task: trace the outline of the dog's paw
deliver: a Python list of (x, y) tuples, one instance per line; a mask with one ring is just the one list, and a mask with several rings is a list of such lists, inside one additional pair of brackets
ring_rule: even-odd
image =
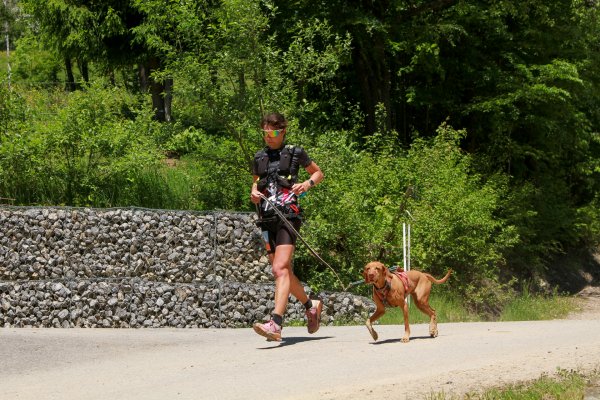
[(376, 331), (371, 328), (372, 329), (369, 329), (371, 335), (374, 341), (377, 341), (378, 339), (378, 335)]
[(367, 321), (366, 326), (367, 328), (373, 339), (373, 340), (377, 341), (378, 339), (378, 335), (376, 331), (372, 328), (371, 323), (370, 325)]
[(408, 343), (410, 340), (409, 336), (405, 336), (401, 339), (402, 343)]
[(430, 323), (429, 330), (430, 335), (433, 339), (434, 338), (438, 336), (437, 322), (435, 318), (435, 316)]

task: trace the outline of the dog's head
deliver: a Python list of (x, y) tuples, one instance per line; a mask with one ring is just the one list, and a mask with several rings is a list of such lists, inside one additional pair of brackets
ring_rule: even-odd
[(386, 273), (386, 268), (383, 263), (377, 261), (373, 261), (365, 265), (363, 272), (363, 277), (366, 283), (370, 284), (379, 282), (385, 277)]

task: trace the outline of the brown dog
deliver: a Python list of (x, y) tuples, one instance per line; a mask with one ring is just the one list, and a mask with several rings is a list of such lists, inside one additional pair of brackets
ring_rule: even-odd
[(376, 305), (376, 311), (365, 323), (374, 340), (378, 340), (378, 335), (371, 324), (385, 314), (385, 305), (401, 307), (403, 311), (405, 333), (402, 342), (409, 342), (410, 335), (408, 305), (405, 301), (406, 296), (411, 295), (416, 306), (424, 313), (430, 317), (429, 332), (432, 338), (438, 335), (436, 312), (429, 304), (429, 299), (432, 283), (440, 284), (446, 282), (453, 270), (448, 271), (442, 279), (438, 280), (429, 274), (414, 270), (410, 270), (406, 273), (397, 271), (393, 273), (380, 262), (374, 261), (369, 263), (364, 267), (363, 276), (366, 284), (373, 284), (373, 299)]

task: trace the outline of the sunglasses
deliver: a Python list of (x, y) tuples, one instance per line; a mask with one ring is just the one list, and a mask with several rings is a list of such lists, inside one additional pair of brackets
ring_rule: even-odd
[(280, 135), (283, 131), (283, 129), (270, 130), (264, 129), (263, 128), (264, 135), (269, 137), (274, 138)]

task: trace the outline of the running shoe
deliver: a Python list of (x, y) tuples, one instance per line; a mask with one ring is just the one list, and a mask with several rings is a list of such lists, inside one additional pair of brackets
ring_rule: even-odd
[(305, 312), (307, 319), (307, 323), (308, 333), (311, 334), (317, 332), (320, 326), (321, 314), (323, 302), (319, 299), (315, 299), (311, 301), (313, 306)]
[(277, 324), (272, 320), (265, 323), (255, 323), (253, 326), (254, 331), (258, 334), (262, 336), (267, 338), (267, 340), (276, 341), (281, 341), (281, 335), (282, 327)]

